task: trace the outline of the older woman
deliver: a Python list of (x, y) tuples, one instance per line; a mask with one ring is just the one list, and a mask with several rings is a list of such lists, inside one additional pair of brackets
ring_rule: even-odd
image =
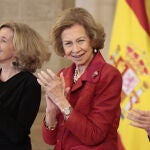
[(64, 68), (59, 72), (58, 76), (50, 69), (45, 72), (38, 73), (38, 82), (42, 85), (46, 92), (46, 101), (47, 105), (46, 110), (46, 114), (43, 123), (42, 129), (45, 142), (51, 145), (55, 145), (55, 150), (106, 150), (117, 150), (117, 132), (120, 116), (120, 96), (122, 84), (122, 80), (121, 75), (117, 69), (106, 63), (99, 51), (104, 45), (105, 34), (102, 26), (97, 24), (89, 12), (82, 8), (70, 8), (61, 13), (61, 14), (57, 19), (51, 33), (51, 41), (55, 51), (58, 55), (63, 56), (73, 62), (71, 66)]

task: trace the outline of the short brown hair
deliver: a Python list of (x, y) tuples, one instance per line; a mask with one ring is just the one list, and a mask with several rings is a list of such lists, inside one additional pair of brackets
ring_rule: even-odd
[(61, 56), (64, 56), (64, 51), (62, 43), (61, 36), (62, 33), (65, 29), (70, 27), (76, 24), (82, 25), (87, 33), (87, 34), (91, 40), (92, 41), (92, 45), (93, 49), (97, 49), (98, 50), (103, 48), (104, 46), (105, 36), (104, 29), (102, 26), (102, 25), (96, 23), (94, 19), (90, 13), (86, 10), (82, 8), (71, 8), (64, 10), (61, 14), (57, 19), (56, 22), (53, 27), (51, 31), (50, 38), (51, 43), (53, 46), (57, 54)]

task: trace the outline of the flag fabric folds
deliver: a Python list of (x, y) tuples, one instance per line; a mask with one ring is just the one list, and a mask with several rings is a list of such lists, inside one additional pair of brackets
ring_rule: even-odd
[(109, 59), (110, 63), (118, 68), (122, 74), (123, 82), (122, 91), (121, 110), (120, 123), (118, 131), (119, 135), (119, 150), (150, 150), (150, 143), (147, 137), (147, 133), (144, 130), (133, 127), (129, 125), (130, 121), (126, 118), (127, 114), (127, 111), (133, 108), (138, 108), (144, 110), (150, 110), (150, 0), (118, 0), (117, 2), (115, 16), (114, 21), (111, 38), (109, 54)]

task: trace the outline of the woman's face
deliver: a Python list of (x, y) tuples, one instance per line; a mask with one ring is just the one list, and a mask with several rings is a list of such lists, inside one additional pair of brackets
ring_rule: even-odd
[(67, 58), (76, 64), (76, 66), (87, 66), (91, 60), (93, 56), (93, 49), (91, 45), (91, 41), (86, 32), (84, 27), (80, 25), (77, 24), (72, 26), (71, 27), (66, 29), (62, 32), (61, 37), (65, 54)]
[(10, 29), (6, 27), (5, 27), (1, 29), (0, 30), (0, 63), (9, 62), (7, 61), (12, 61), (13, 58), (15, 54), (15, 49), (13, 43), (13, 31)]

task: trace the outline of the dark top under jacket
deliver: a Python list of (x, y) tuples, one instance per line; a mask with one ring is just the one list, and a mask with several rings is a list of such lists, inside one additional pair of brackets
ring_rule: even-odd
[(5, 82), (1, 81), (0, 82), (0, 150), (31, 150), (31, 144), (29, 135), (30, 133), (30, 129), (34, 121), (39, 109), (41, 97), (41, 87), (38, 83), (36, 77), (32, 74), (28, 72), (24, 72), (22, 71), (11, 78)]

